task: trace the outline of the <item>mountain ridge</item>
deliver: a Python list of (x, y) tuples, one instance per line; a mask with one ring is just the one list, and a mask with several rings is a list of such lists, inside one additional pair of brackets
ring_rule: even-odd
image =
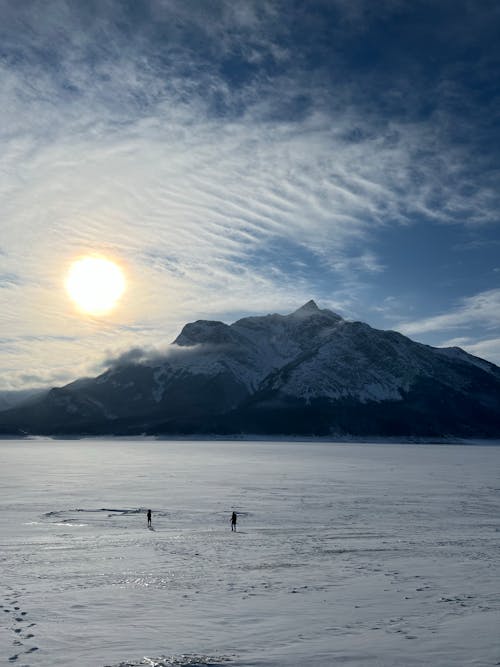
[(398, 332), (378, 330), (362, 322), (351, 322), (310, 300), (292, 313), (244, 317), (230, 324), (202, 319), (185, 325), (164, 356), (145, 356), (116, 363), (96, 378), (82, 379), (50, 391), (26, 404), (0, 413), (0, 430), (50, 435), (65, 434), (208, 434), (331, 435), (499, 437), (500, 433), (500, 368), (458, 348), (436, 348), (413, 341)]

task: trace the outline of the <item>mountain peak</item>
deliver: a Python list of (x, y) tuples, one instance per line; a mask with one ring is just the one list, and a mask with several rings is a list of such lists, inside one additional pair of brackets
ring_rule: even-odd
[(320, 312), (318, 307), (314, 300), (311, 299), (306, 303), (298, 309), (291, 314), (300, 316), (305, 315), (309, 315), (315, 313)]

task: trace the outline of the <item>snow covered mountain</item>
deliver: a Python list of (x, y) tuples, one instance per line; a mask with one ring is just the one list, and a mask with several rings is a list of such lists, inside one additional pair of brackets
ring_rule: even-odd
[(0, 431), (19, 430), (40, 434), (101, 433), (131, 434), (140, 433), (259, 434), (473, 436), (500, 436), (500, 367), (455, 348), (435, 348), (415, 342), (397, 332), (376, 330), (364, 323), (348, 321), (310, 301), (291, 314), (244, 318), (230, 325), (214, 321), (199, 321), (187, 324), (164, 356), (151, 357), (138, 351), (133, 360), (118, 362), (97, 378), (79, 380), (20, 407), (0, 413)]

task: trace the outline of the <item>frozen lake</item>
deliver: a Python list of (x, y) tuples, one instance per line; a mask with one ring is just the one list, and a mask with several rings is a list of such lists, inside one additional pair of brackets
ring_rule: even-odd
[[(241, 442), (37, 441), (0, 441), (0, 664), (36, 667), (89, 667), (151, 665), (285, 666), (376, 665), (382, 667), (500, 665), (500, 446), (467, 446)], [(231, 533), (229, 521), (233, 508), (238, 514), (238, 533)], [(145, 510), (153, 510), (153, 530), (147, 530)]]

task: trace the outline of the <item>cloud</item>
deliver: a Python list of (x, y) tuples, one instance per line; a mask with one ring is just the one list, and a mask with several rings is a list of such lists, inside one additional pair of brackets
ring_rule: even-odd
[(472, 337), (464, 336), (450, 339), (443, 342), (441, 347), (459, 347), (471, 354), (488, 360), (500, 366), (500, 338), (479, 339)]
[(151, 350), (146, 350), (136, 347), (134, 347), (126, 351), (119, 354), (119, 355), (107, 358), (102, 361), (102, 366), (105, 368), (115, 368), (124, 365), (133, 364), (137, 363), (138, 364), (145, 362), (151, 354)]
[(163, 347), (154, 347), (142, 348), (136, 347), (105, 358), (100, 364), (100, 369), (112, 370), (124, 366), (138, 364), (138, 365), (155, 366), (169, 362), (173, 364), (180, 362), (182, 369), (186, 364), (198, 361), (206, 362), (204, 361), (214, 353), (217, 360), (222, 350), (235, 351), (235, 344), (228, 342), (221, 343), (209, 343), (182, 345), (171, 344)]
[(9, 273), (0, 274), (0, 289), (8, 289), (16, 286), (20, 284), (20, 280), (15, 274)]
[(491, 338), (493, 339), (480, 340), (476, 342), (464, 345), (464, 349), (468, 352), (474, 355), (491, 361), (500, 367), (500, 338)]
[(161, 347), (150, 347), (144, 348), (136, 347), (108, 356), (100, 362), (100, 368), (113, 369), (122, 366), (132, 364), (158, 364), (166, 361), (170, 359), (176, 359), (188, 356), (192, 357), (205, 354), (212, 347), (208, 345), (198, 345), (186, 346), (169, 345)]
[(460, 329), (466, 330), (479, 325), (489, 328), (495, 328), (500, 326), (500, 289), (493, 289), (462, 299), (455, 309), (439, 315), (407, 322), (400, 323), (395, 327), (403, 333), (409, 335)]

